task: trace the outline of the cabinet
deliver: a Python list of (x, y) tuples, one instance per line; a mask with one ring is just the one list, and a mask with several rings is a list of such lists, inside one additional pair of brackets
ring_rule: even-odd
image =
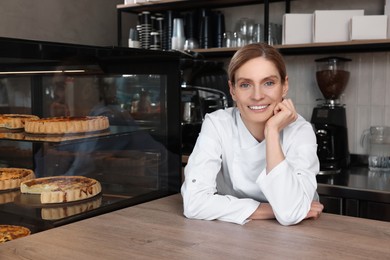
[(372, 219), (386, 221), (390, 221), (390, 204), (386, 203), (376, 202), (362, 199), (358, 200), (358, 199), (347, 198), (328, 196), (320, 194), (320, 200), (324, 207), (324, 212), (342, 215)]
[(108, 117), (110, 124), (109, 129), (105, 131), (79, 134), (51, 135), (38, 135), (28, 134), (21, 130), (12, 130), (0, 129), (0, 167), (19, 167), (33, 169), (37, 177), (65, 175), (81, 175), (97, 179), (102, 184), (102, 193), (88, 200), (50, 205), (42, 205), (36, 196), (20, 194), (19, 190), (0, 191), (0, 224), (23, 225), (36, 232), (114, 210), (179, 192), (181, 167), (180, 114), (180, 75), (179, 71), (180, 57), (173, 53), (114, 47), (109, 48), (0, 38), (0, 114), (34, 114), (40, 117), (56, 117), (68, 115), (78, 117), (103, 115)]

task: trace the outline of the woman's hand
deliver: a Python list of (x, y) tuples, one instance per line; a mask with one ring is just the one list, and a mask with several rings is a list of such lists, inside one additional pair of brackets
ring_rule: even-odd
[(324, 208), (323, 204), (317, 201), (313, 201), (311, 204), (311, 207), (308, 213), (307, 214), (306, 219), (313, 218), (311, 219), (315, 219), (319, 218), (319, 217), (322, 212)]
[[(249, 218), (250, 219), (255, 220), (274, 219), (275, 217), (271, 205), (268, 203), (261, 203), (259, 207), (257, 209)], [(317, 201), (313, 201), (311, 204), (311, 207), (305, 218), (306, 219), (318, 219), (324, 208), (323, 204)]]
[(278, 133), (288, 125), (293, 122), (298, 118), (298, 115), (291, 99), (284, 99), (284, 100), (276, 105), (274, 109), (274, 116), (273, 116), (267, 121), (265, 131), (272, 129), (276, 130)]

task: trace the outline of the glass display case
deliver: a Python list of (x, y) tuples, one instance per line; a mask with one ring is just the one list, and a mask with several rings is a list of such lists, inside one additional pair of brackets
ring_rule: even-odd
[(0, 38), (0, 114), (33, 114), (41, 118), (103, 116), (108, 117), (110, 126), (107, 130), (74, 134), (28, 134), (22, 129), (14, 130), (0, 128), (0, 168), (12, 167), (33, 169), (37, 178), (51, 176), (84, 176), (99, 180), (103, 191), (95, 197), (81, 201), (47, 205), (41, 204), (37, 195), (20, 194), (19, 189), (0, 191), (0, 224), (22, 225), (31, 229), (33, 233), (93, 216), (179, 192), (181, 182), (180, 77), (179, 65), (181, 59), (176, 53), (113, 47), (98, 47)]

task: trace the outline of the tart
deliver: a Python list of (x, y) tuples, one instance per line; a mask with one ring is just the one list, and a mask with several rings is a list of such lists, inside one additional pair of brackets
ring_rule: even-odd
[(0, 190), (7, 190), (19, 188), (20, 184), (24, 181), (34, 179), (35, 175), (33, 171), (28, 169), (22, 168), (0, 168)]
[(2, 243), (13, 240), (30, 235), (31, 233), (30, 229), (27, 228), (22, 226), (10, 225), (0, 225), (0, 243)]
[(43, 204), (56, 203), (60, 203), (83, 200), (95, 196), (101, 192), (101, 185), (98, 181), (94, 179), (81, 176), (54, 176), (50, 177), (46, 177), (29, 180), (22, 182), (20, 186), (21, 193), (34, 194), (40, 194), (40, 202)]
[(39, 117), (34, 115), (24, 114), (0, 114), (0, 127), (6, 128), (9, 129), (23, 129), (27, 120), (34, 119), (39, 119)]
[(86, 116), (84, 117), (57, 117), (45, 118), (29, 120), (25, 122), (25, 132), (33, 134), (72, 134), (90, 132), (101, 131), (109, 128), (109, 119), (105, 116)]

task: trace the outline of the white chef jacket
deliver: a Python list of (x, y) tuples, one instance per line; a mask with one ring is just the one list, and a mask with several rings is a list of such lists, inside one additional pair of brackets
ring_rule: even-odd
[(248, 221), (248, 217), (256, 210), (261, 202), (270, 202), (276, 218), (283, 225), (290, 225), (298, 223), (304, 219), (310, 209), (312, 200), (317, 196), (316, 190), (317, 186), (316, 175), (319, 171), (319, 163), (316, 151), (317, 147), (316, 138), (311, 124), (299, 115), (297, 120), (286, 127), (281, 131), (281, 145), (286, 158), (266, 175), (266, 141), (258, 142), (251, 134), (244, 124), (237, 108), (230, 108), (223, 110), (219, 110), (206, 115), (196, 144), (185, 168), (185, 180), (181, 189), (184, 205), (184, 215), (189, 218), (211, 220), (220, 220), (240, 224), (244, 224)]

